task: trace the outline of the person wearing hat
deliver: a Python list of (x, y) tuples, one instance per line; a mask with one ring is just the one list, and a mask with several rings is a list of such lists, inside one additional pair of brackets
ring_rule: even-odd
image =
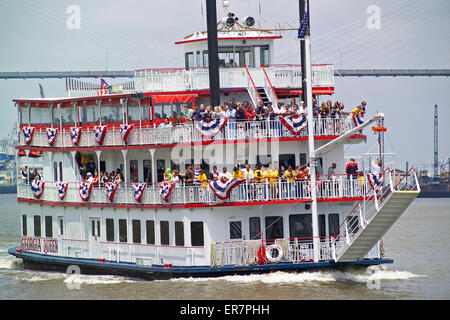
[(93, 183), (94, 179), (92, 176), (92, 175), (89, 171), (86, 175), (86, 182), (89, 183)]

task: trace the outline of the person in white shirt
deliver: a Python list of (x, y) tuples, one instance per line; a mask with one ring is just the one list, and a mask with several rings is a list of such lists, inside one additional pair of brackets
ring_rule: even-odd
[(246, 164), (245, 167), (240, 169), (240, 170), (243, 174), (244, 175), (244, 179), (248, 180), (249, 182), (254, 179), (254, 174), (252, 170), (251, 169), (249, 164)]
[(224, 182), (225, 182), (232, 179), (232, 174), (228, 171), (226, 167), (223, 167), (223, 171), (219, 174), (219, 180), (223, 181)]
[(91, 184), (92, 182), (93, 184), (94, 178), (92, 176), (92, 175), (89, 171), (86, 176), (86, 182)]

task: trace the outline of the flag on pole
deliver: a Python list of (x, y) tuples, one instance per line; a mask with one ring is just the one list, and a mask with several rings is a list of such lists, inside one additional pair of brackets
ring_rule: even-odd
[(280, 116), (279, 119), (282, 124), (294, 135), (298, 135), (307, 125), (307, 119), (305, 115), (289, 115), (287, 116)]
[(31, 191), (32, 191), (34, 196), (36, 199), (40, 199), (44, 190), (44, 188), (45, 182), (38, 180), (33, 180), (30, 187), (31, 187)]
[(47, 128), (46, 131), (48, 139), (48, 144), (51, 146), (53, 146), (54, 142), (55, 141), (58, 130), (58, 128)]
[(306, 35), (307, 31), (309, 28), (309, 16), (308, 11), (305, 11), (299, 28), (298, 31), (298, 38), (304, 38)]
[(68, 183), (65, 183), (59, 182), (55, 184), (58, 189), (58, 193), (61, 200), (61, 201), (64, 200), (65, 196), (67, 192), (68, 187)]

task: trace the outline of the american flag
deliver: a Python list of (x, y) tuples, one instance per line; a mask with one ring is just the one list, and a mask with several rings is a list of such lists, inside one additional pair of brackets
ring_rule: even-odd
[(304, 38), (306, 34), (309, 27), (309, 16), (308, 11), (305, 11), (299, 28), (298, 31), (298, 38)]

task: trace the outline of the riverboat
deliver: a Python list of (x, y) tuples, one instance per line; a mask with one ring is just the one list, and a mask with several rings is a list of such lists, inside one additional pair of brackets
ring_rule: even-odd
[[(23, 261), (26, 268), (100, 274), (118, 274), (153, 279), (166, 279), (174, 277), (213, 277), (225, 275), (334, 268), (377, 265), (394, 262), (384, 253), (381, 238), (414, 199), (420, 190), (414, 169), (403, 176), (410, 178), (393, 179), (393, 167), (386, 164), (375, 174), (368, 171), (359, 176), (345, 173), (345, 146), (366, 142), (365, 129), (383, 135), (383, 113), (358, 122), (349, 114), (313, 116), (313, 98), (321, 102), (334, 93), (334, 66), (327, 64), (311, 64), (307, 57), (305, 66), (272, 64), (275, 41), (283, 36), (270, 30), (254, 28), (254, 18), (248, 17), (239, 22), (230, 14), (217, 23), (220, 90), (220, 104), (245, 101), (254, 106), (282, 106), (293, 98), (299, 105), (302, 96), (308, 97), (301, 114), (281, 113), (261, 118), (253, 117), (242, 121), (226, 116), (209, 119), (184, 117), (183, 111), (209, 105), (208, 32), (196, 32), (174, 43), (184, 48), (186, 65), (182, 68), (136, 70), (132, 86), (121, 87), (115, 92), (103, 84), (97, 95), (76, 95), (75, 81), (69, 79), (69, 97), (59, 98), (14, 99), (18, 117), (19, 151), (31, 169), (30, 155), (40, 154), (42, 158), (43, 171), (41, 179), (30, 179), (30, 172), (23, 172), (17, 187), (22, 243), (8, 251)], [(290, 167), (310, 170), (300, 177), (256, 175), (261, 165), (275, 171)], [(122, 175), (119, 181), (92, 181), (82, 174), (85, 167), (94, 168), (98, 173), (114, 171)], [(205, 180), (176, 180), (172, 173), (176, 170), (181, 177), (189, 175), (188, 167), (210, 173), (216, 165), (218, 174)], [(246, 168), (238, 169), (245, 177), (220, 175), (224, 166), (230, 171), (239, 164), (249, 166), (253, 174)], [(308, 33), (304, 38), (308, 55), (310, 42)], [(334, 164), (337, 170), (329, 175), (327, 169)]]

